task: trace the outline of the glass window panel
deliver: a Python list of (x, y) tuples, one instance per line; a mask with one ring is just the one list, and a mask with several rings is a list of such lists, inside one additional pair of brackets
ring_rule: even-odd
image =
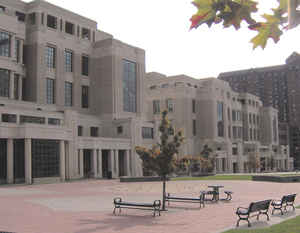
[(126, 61), (128, 60), (123, 60), (123, 106), (123, 110), (126, 112), (136, 112), (136, 101), (137, 97), (136, 82), (136, 65), (134, 62)]
[(72, 94), (73, 84), (70, 82), (65, 82), (65, 106), (72, 106)]
[(55, 96), (54, 94), (55, 88), (54, 84), (55, 86), (55, 80), (48, 78), (46, 80), (46, 103), (49, 104), (54, 104), (55, 102)]
[(0, 32), (0, 56), (10, 57), (11, 38), (10, 34), (6, 32)]
[(3, 97), (9, 97), (10, 81), (10, 72), (9, 70), (1, 69), (0, 70), (0, 96)]

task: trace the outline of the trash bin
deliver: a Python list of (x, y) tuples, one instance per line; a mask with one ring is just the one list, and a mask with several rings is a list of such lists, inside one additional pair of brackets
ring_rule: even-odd
[(107, 177), (108, 179), (112, 179), (112, 171), (108, 171)]

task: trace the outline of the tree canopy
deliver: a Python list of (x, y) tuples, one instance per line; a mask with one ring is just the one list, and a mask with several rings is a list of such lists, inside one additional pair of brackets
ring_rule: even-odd
[(222, 23), (225, 28), (232, 26), (237, 30), (240, 30), (242, 21), (244, 21), (250, 30), (254, 30), (259, 33), (253, 38), (251, 40), (254, 49), (259, 46), (265, 48), (269, 38), (273, 39), (276, 44), (279, 40), (285, 29), (286, 30), (296, 27), (300, 22), (300, 12), (296, 9), (300, 4), (300, 0), (277, 0), (278, 4), (277, 5), (275, 0), (269, 2), (274, 6), (271, 10), (272, 14), (263, 13), (261, 16), (263, 20), (262, 22), (256, 19), (257, 18), (259, 3), (252, 0), (194, 0), (192, 3), (197, 7), (198, 11), (191, 18), (191, 29), (196, 28), (206, 23), (210, 27), (214, 24)]

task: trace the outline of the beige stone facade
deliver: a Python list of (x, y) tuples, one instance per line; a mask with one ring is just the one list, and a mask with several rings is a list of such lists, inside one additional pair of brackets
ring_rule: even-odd
[(249, 161), (251, 156), (256, 156), (260, 161), (260, 167), (256, 171), (283, 170), (289, 170), (293, 168), (293, 161), (289, 156), (289, 150), (288, 146), (280, 146), (278, 140), (278, 111), (272, 107), (267, 108), (263, 107), (261, 102), (258, 97), (247, 93), (238, 93), (233, 91), (227, 82), (214, 78), (200, 79), (196, 79), (182, 75), (168, 77), (158, 73), (148, 73), (146, 76), (145, 86), (147, 95), (147, 114), (148, 118), (152, 118), (155, 123), (156, 131), (159, 123), (159, 113), (164, 109), (169, 110), (169, 119), (175, 127), (183, 129), (186, 140), (179, 155), (198, 155), (202, 150), (204, 145), (208, 145), (216, 156), (216, 172), (222, 173), (231, 172), (250, 172)]

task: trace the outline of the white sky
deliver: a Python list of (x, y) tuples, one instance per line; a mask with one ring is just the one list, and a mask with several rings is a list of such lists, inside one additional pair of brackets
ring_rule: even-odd
[[(156, 71), (168, 75), (186, 74), (195, 78), (213, 77), (217, 77), (219, 73), (229, 71), (284, 64), (285, 60), (293, 51), (300, 52), (300, 25), (298, 28), (285, 32), (280, 41), (275, 45), (271, 39), (264, 51), (260, 48), (253, 50), (252, 45), (249, 41), (257, 33), (247, 29), (236, 31), (232, 28), (224, 30), (222, 25), (213, 26), (212, 29), (208, 29), (206, 25), (200, 26), (198, 29), (189, 31), (190, 23), (189, 19), (198, 10), (191, 4), (191, 0), (75, 0), (47, 0), (49, 2), (94, 20), (98, 22), (98, 29), (102, 30), (111, 34), (116, 38), (124, 42), (141, 48), (146, 50), (146, 72)], [(260, 5), (265, 8), (269, 9), (276, 5), (276, 0), (260, 1)]]

